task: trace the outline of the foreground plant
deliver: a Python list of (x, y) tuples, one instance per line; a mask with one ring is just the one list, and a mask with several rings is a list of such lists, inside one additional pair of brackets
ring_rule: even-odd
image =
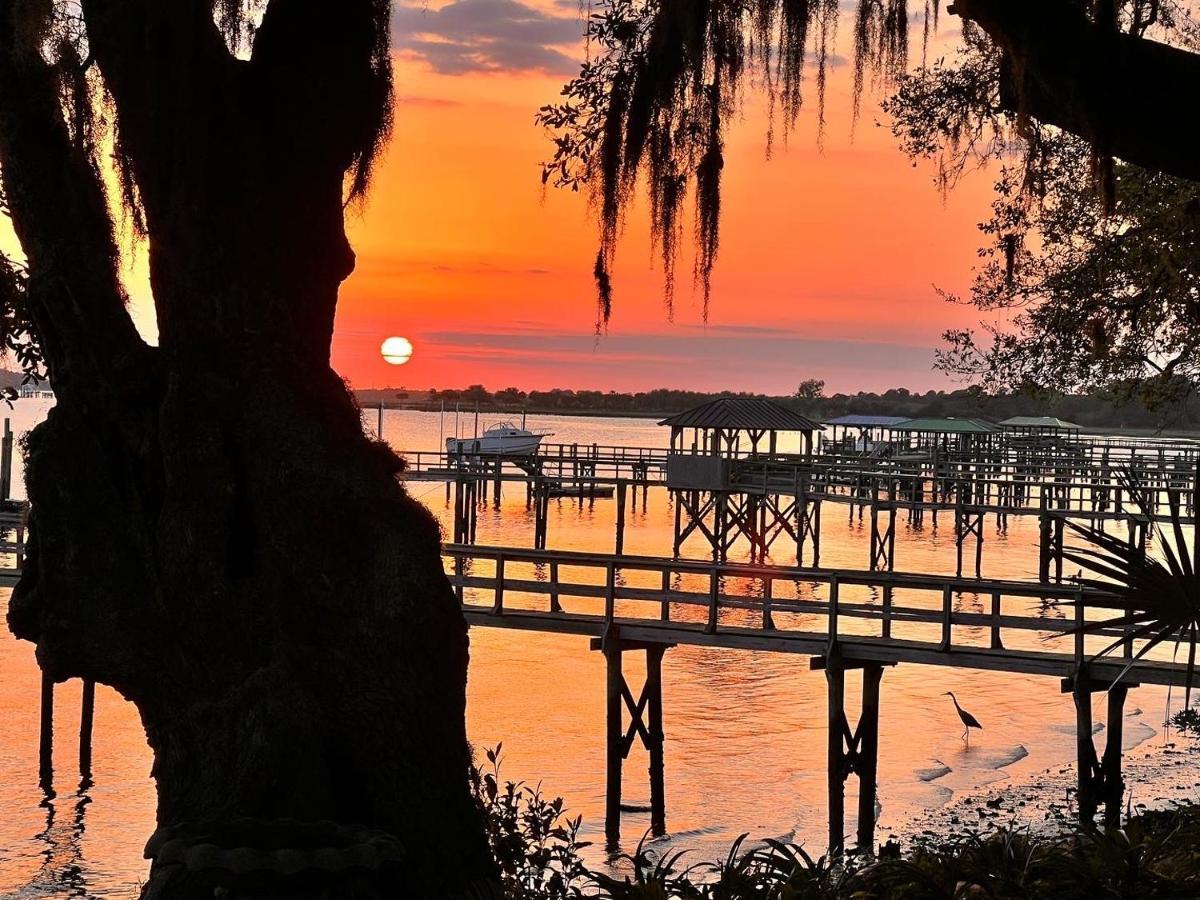
[(1121, 830), (1074, 826), (1067, 833), (1044, 835), (1026, 828), (1003, 827), (987, 834), (968, 831), (923, 843), (904, 856), (893, 842), (881, 849), (878, 859), (813, 857), (799, 844), (771, 840), (747, 847), (747, 835), (740, 836), (720, 863), (687, 862), (687, 850), (658, 851), (643, 838), (632, 853), (611, 858), (607, 867), (588, 867), (579, 854), (590, 845), (579, 839), (581, 819), (565, 817), (561, 798), (548, 802), (537, 788), (500, 780), (500, 749), (487, 751), (488, 769), (474, 769), (475, 794), (488, 826), (489, 840), (503, 874), (505, 897), (509, 900), (871, 900), (929, 900), (936, 898), (994, 898), (998, 900), (1095, 900), (1102, 897), (1179, 898), (1200, 896), (1200, 805), (1133, 814)]
[(1156, 508), (1132, 475), (1121, 475), (1121, 486), (1131, 494), (1141, 515), (1152, 524), (1153, 546), (1161, 550), (1161, 561), (1150, 554), (1151, 547), (1140, 547), (1089, 524), (1068, 520), (1068, 527), (1087, 541), (1087, 545), (1065, 548), (1062, 555), (1098, 577), (1080, 579), (1083, 586), (1113, 594), (1120, 611), (1118, 615), (1082, 624), (1068, 633), (1093, 634), (1118, 630), (1125, 632), (1092, 657), (1099, 658), (1109, 655), (1130, 641), (1143, 641), (1121, 675), (1157, 647), (1169, 642), (1186, 649), (1185, 708), (1189, 705), (1196, 664), (1197, 639), (1200, 634), (1200, 580), (1196, 568), (1196, 529), (1190, 542), (1185, 534), (1178, 502), (1170, 504), (1170, 533), (1159, 525)]

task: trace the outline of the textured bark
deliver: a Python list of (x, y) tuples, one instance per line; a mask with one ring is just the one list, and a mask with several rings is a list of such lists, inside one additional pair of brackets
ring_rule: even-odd
[(1009, 109), (1059, 127), (1090, 141), (1099, 153), (1111, 155), (1145, 168), (1200, 181), (1200, 123), (1194, 109), (1200, 96), (1200, 55), (1091, 23), (1079, 3), (1062, 0), (956, 0), (949, 10), (980, 26), (1003, 51), (1001, 99)]
[(232, 57), (212, 22), (211, 4), (197, 0), (84, 0), (90, 48), (116, 104), (121, 140), (145, 206), (161, 346), (140, 341), (124, 308), (100, 178), (62, 117), (53, 72), (27, 44), (17, 0), (0, 0), (0, 162), (14, 221), (31, 269), (31, 302), (60, 401), (29, 439), (26, 480), (33, 507), (26, 571), (9, 607), (12, 631), (37, 643), (38, 660), (55, 678), (84, 677), (114, 686), (138, 707), (155, 759), (159, 830), (150, 848), (156, 854), (144, 898), (239, 897), (450, 897), (491, 880), (494, 871), (468, 784), (465, 725), (466, 625), (441, 567), (437, 524), (398, 484), (399, 459), (364, 435), (354, 401), (328, 362), (337, 289), (354, 264), (343, 226), (344, 180), (383, 97), (369, 64), (372, 4), (271, 0), (250, 61)]

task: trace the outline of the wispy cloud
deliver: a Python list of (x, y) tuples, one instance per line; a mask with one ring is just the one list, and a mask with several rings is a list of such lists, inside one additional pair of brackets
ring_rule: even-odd
[(395, 5), (392, 19), (393, 47), (400, 53), (423, 61), (440, 74), (455, 75), (484, 72), (540, 72), (558, 75), (574, 74), (579, 65), (572, 52), (581, 43), (583, 26), (577, 13), (559, 15), (528, 6), (516, 0), (456, 0), (437, 9), (409, 1)]

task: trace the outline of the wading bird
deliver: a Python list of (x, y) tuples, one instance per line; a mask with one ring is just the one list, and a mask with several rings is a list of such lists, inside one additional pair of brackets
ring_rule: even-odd
[(962, 739), (967, 746), (969, 746), (969, 734), (971, 727), (982, 730), (982, 726), (976, 718), (970, 713), (964, 710), (959, 704), (955, 696), (952, 692), (945, 692), (946, 695), (950, 696), (954, 704), (960, 719), (964, 725), (964, 731)]

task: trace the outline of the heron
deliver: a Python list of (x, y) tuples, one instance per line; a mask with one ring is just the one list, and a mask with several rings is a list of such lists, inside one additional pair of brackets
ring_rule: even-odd
[(960, 706), (953, 692), (948, 691), (944, 694), (950, 696), (954, 704), (960, 719), (964, 725), (964, 731), (962, 739), (969, 748), (969, 734), (971, 727), (982, 730), (982, 726), (974, 716)]

